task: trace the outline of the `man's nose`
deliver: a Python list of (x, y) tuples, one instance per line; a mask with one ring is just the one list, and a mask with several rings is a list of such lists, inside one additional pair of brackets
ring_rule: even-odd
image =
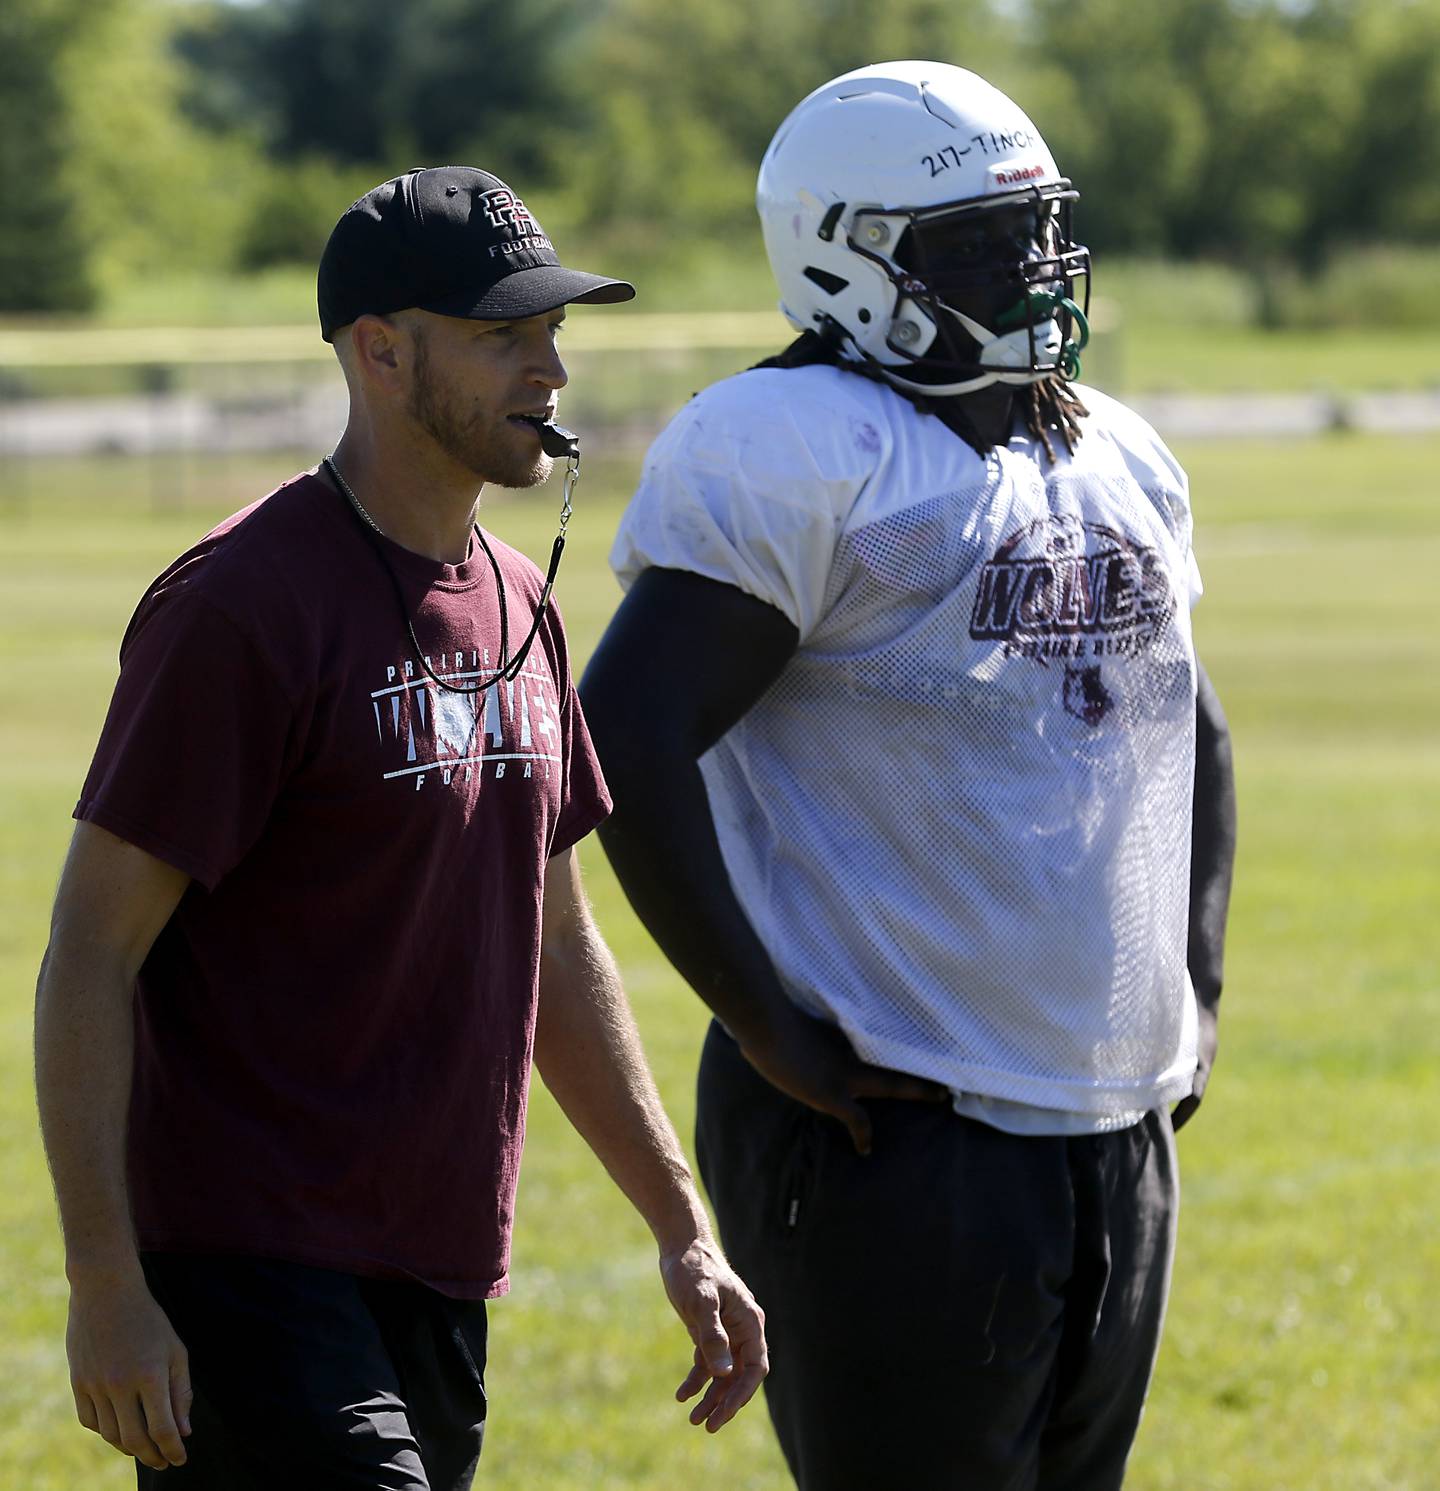
[(545, 387), (557, 390), (565, 387), (568, 382), (568, 373), (561, 358), (558, 347), (547, 339), (547, 345), (536, 366), (533, 375), (535, 381)]

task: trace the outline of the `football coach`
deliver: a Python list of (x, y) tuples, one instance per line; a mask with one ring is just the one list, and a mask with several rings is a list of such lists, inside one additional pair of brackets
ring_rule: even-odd
[(486, 1300), (504, 1294), (531, 1057), (551, 1092), (655, 1234), (664, 1288), (694, 1341), (691, 1422), (717, 1430), (752, 1396), (767, 1368), (761, 1312), (717, 1249), (681, 1149), (655, 1091), (619, 981), (582, 891), (575, 847), (611, 807), (571, 679), (562, 620), (536, 567), (475, 522), (485, 483), (525, 489), (546, 479), (567, 435), (552, 424), (566, 375), (555, 343), (569, 304), (629, 300), (629, 283), (568, 269), (514, 190), (484, 170), (418, 169), (376, 187), (343, 213), (319, 264), (319, 321), (349, 384), (350, 417), (334, 454), (215, 528), (148, 587), (121, 643), (119, 680), (76, 811), (36, 1000), (39, 1115), (60, 1209), (70, 1294), (67, 1352), (79, 1422), (137, 1461), (139, 1482), (220, 1491), (304, 1486), (456, 1491), (471, 1484), (485, 1429)]

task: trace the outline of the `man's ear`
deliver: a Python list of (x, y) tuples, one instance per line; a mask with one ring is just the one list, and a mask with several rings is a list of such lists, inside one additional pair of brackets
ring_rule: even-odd
[(350, 350), (354, 365), (366, 382), (388, 383), (393, 381), (401, 369), (410, 335), (395, 318), (365, 313), (357, 318), (350, 329)]

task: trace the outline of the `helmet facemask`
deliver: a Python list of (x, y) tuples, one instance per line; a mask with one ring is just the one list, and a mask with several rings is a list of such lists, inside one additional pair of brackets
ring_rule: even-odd
[(918, 209), (859, 209), (853, 215), (846, 238), (848, 249), (878, 266), (893, 285), (897, 299), (883, 345), (899, 364), (880, 358), (880, 369), (889, 382), (933, 397), (967, 393), (998, 383), (1025, 385), (1051, 375), (1073, 378), (1079, 371), (1079, 353), (1089, 339), (1089, 251), (1072, 241), (1071, 216), (1075, 193), (1066, 180), (1011, 193)]

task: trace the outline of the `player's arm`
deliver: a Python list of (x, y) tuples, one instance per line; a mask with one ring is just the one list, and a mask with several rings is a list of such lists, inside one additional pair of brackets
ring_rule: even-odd
[(125, 1138), (133, 1065), (133, 997), (138, 970), (189, 884), (187, 875), (90, 823), (78, 824), (56, 894), (49, 944), (38, 980), (35, 1022), (36, 1083), (41, 1128), (60, 1211), (70, 1295), (67, 1347), (77, 1414), (83, 1425), (154, 1469), (184, 1462), (191, 1392), (185, 1348), (150, 1294), (137, 1256), (125, 1179)]
[(547, 1088), (654, 1233), (660, 1252), (660, 1269), (668, 1297), (694, 1341), (693, 1366), (676, 1395), (683, 1402), (710, 1385), (691, 1412), (691, 1422), (718, 1431), (752, 1397), (768, 1369), (762, 1312), (719, 1250), (680, 1145), (651, 1077), (614, 960), (594, 923), (580, 880), (578, 857), (572, 848), (548, 861), (544, 894), (540, 988), (534, 1059)]
[(863, 1097), (940, 1098), (946, 1094), (934, 1084), (862, 1064), (839, 1031), (802, 1013), (785, 993), (773, 965), (739, 904), (725, 868), (698, 760), (766, 692), (797, 648), (799, 634), (782, 611), (735, 588), (684, 571), (650, 568), (637, 578), (602, 638), (580, 686), (587, 721), (616, 807), (599, 832), (617, 875), (639, 916), (668, 958), (730, 1031), (755, 1069), (788, 1094), (845, 1122), (859, 1151), (870, 1149), (871, 1129)]
[(1187, 960), (1199, 1010), (1199, 1060), (1193, 1091), (1175, 1107), (1172, 1118), (1177, 1129), (1192, 1117), (1202, 1099), (1216, 1055), (1218, 1040), (1218, 1009), (1223, 982), (1223, 955), (1236, 845), (1236, 799), (1231, 744), (1227, 720), (1210, 679), (1197, 660), (1196, 745)]

